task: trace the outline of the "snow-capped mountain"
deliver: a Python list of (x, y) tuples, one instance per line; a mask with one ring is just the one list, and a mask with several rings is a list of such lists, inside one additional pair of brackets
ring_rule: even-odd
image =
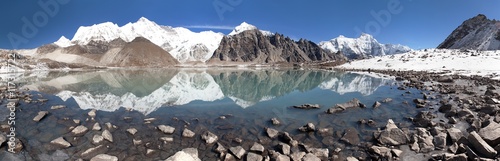
[(57, 41), (53, 43), (61, 47), (68, 47), (74, 45), (70, 40), (63, 36), (61, 36), (61, 38)]
[[(91, 26), (83, 26), (78, 29), (71, 41), (73, 43), (81, 45), (86, 45), (92, 41), (110, 42), (119, 38), (129, 43), (137, 37), (143, 37), (167, 51), (180, 62), (193, 61), (199, 61), (204, 62), (209, 59), (218, 46), (223, 36), (223, 33), (216, 33), (212, 31), (206, 31), (197, 33), (181, 27), (160, 26), (154, 22), (147, 19), (148, 18), (141, 17), (136, 23), (129, 23), (120, 27), (116, 24), (109, 22), (98, 24)], [(64, 39), (53, 43), (61, 47), (65, 47), (69, 45)]]
[(500, 50), (500, 21), (490, 20), (483, 14), (480, 14), (476, 16), (465, 21), (450, 34), (446, 39), (446, 40), (439, 45), (438, 48), (455, 49), (462, 49), (485, 50)]
[[(257, 30), (258, 28), (256, 26), (249, 24), (245, 22), (244, 22), (239, 25), (240, 26), (235, 27), (235, 28), (232, 32), (227, 35), (229, 36), (236, 35), (242, 32), (250, 30)], [(273, 33), (269, 31), (261, 30), (259, 30), (261, 33), (267, 36), (269, 36), (273, 35)]]
[(413, 50), (407, 46), (396, 44), (398, 45), (390, 44), (382, 44), (377, 41), (373, 36), (365, 33), (364, 33), (358, 38), (349, 38), (342, 36), (342, 35), (338, 37), (328, 41), (323, 41), (319, 43), (319, 46), (324, 49), (335, 53), (340, 51), (346, 56), (351, 59), (364, 58), (375, 56), (391, 55), (394, 54), (403, 53)]

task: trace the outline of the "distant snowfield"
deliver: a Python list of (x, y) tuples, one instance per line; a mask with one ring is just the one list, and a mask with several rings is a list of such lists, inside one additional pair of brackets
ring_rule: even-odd
[(416, 71), (441, 72), (448, 72), (448, 74), (457, 74), (469, 76), (476, 75), (487, 77), (500, 80), (500, 50), (492, 51), (476, 51), (468, 50), (470, 51), (443, 49), (427, 49), (427, 51), (423, 50), (415, 51), (402, 54), (390, 55), (361, 60), (353, 61), (337, 67), (335, 68), (348, 69), (359, 69), (396, 70), (407, 71), (411, 70)]

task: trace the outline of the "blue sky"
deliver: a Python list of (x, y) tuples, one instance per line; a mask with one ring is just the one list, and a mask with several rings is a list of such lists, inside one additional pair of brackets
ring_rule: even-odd
[[(236, 26), (245, 21), (256, 26), (261, 29), (280, 33), (295, 39), (304, 38), (317, 42), (331, 39), (343, 35), (347, 37), (358, 37), (362, 31), (371, 34), (381, 43), (391, 43), (407, 45), (416, 49), (436, 47), (459, 25), (465, 20), (482, 13), (491, 19), (500, 19), (500, 1), (494, 0), (473, 1), (469, 0), (320, 0), (314, 1), (292, 0), (159, 0), (84, 0), (9, 0), (1, 2), (0, 48), (31, 48), (56, 41), (59, 37), (63, 35), (71, 39), (79, 26), (86, 26), (108, 21), (116, 23), (121, 26), (129, 22), (134, 22), (143, 16), (159, 24), (177, 27), (179, 26), (216, 27), (212, 29), (191, 28), (195, 31), (212, 30), (226, 34), (231, 30), (218, 28), (230, 28)], [(23, 27), (31, 23), (37, 31), (23, 32)], [(44, 2), (58, 6), (49, 5), (48, 9), (56, 12), (48, 12), (37, 2)]]

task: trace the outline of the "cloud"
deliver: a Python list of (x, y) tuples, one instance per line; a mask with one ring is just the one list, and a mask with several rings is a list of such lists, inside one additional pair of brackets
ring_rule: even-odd
[(208, 25), (192, 25), (190, 26), (184, 26), (187, 28), (203, 29), (210, 29), (225, 30), (232, 30), (236, 27), (232, 26), (224, 26)]

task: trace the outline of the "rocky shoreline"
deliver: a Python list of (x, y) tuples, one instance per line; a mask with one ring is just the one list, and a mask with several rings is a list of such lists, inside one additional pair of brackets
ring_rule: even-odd
[[(33, 118), (24, 124), (43, 124), (39, 121), (50, 121), (59, 125), (38, 125), (44, 128), (53, 128), (54, 132), (62, 135), (48, 137), (42, 142), (20, 137), (16, 142), (22, 146), (16, 149), (20, 154), (13, 155), (2, 150), (6, 148), (4, 134), (0, 134), (0, 159), (16, 160), (37, 160), (41, 158), (57, 160), (201, 160), (362, 160), (496, 160), (500, 147), (500, 112), (499, 81), (481, 77), (468, 77), (455, 75), (444, 76), (440, 73), (433, 73), (406, 71), (370, 71), (397, 77), (399, 90), (410, 92), (409, 88), (416, 88), (422, 92), (421, 97), (413, 100), (416, 108), (422, 109), (416, 116), (407, 118), (413, 125), (403, 125), (390, 119), (377, 130), (361, 131), (372, 136), (363, 136), (354, 127), (339, 131), (310, 123), (303, 125), (285, 125), (296, 126), (297, 134), (278, 130), (274, 127), (283, 126), (278, 118), (271, 118), (267, 127), (260, 129), (253, 128), (237, 134), (226, 134), (196, 124), (203, 120), (184, 120), (172, 117), (173, 123), (168, 124), (159, 118), (146, 118), (135, 113), (131, 113), (126, 116), (119, 116), (114, 119), (101, 117), (99, 111), (91, 110), (82, 115), (73, 113), (66, 117), (56, 116), (59, 110), (73, 110), (68, 106), (54, 105), (47, 109), (39, 109), (33, 110), (18, 106), (18, 110)], [(335, 106), (325, 111), (325, 116), (356, 108), (377, 108), (388, 102), (392, 102), (391, 98), (364, 104), (355, 98), (350, 101)], [(20, 102), (33, 105), (43, 104), (51, 100), (31, 95), (26, 91), (21, 91), (16, 94)], [(291, 107), (306, 111), (319, 109), (318, 105), (308, 104)], [(359, 124), (377, 128), (377, 123), (370, 119), (361, 119)], [(235, 118), (230, 115), (219, 116), (215, 121), (226, 122)], [(39, 129), (27, 130), (17, 132), (37, 135)], [(111, 121), (121, 120), (129, 124), (129, 128)], [(8, 133), (8, 126), (2, 122), (1, 132)], [(51, 156), (36, 149), (41, 148), (52, 152)], [(231, 127), (221, 126), (216, 127), (221, 131)], [(254, 139), (246, 139), (247, 135), (258, 136)], [(330, 146), (322, 146), (326, 141)], [(26, 150), (29, 154), (23, 154)]]

